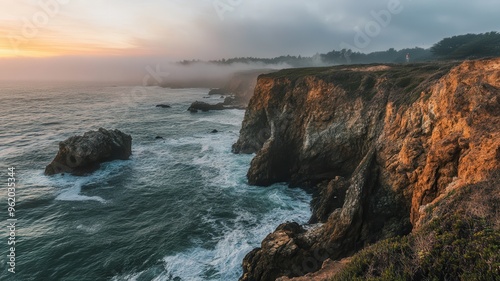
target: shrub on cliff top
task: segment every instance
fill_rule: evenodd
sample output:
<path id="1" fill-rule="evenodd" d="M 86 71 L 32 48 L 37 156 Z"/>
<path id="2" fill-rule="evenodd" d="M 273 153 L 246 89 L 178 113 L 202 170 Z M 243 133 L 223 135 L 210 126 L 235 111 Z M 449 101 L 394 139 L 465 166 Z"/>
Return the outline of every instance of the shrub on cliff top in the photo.
<path id="1" fill-rule="evenodd" d="M 432 217 L 421 229 L 408 236 L 381 241 L 361 251 L 353 257 L 350 263 L 331 280 L 499 280 L 500 272 L 500 235 L 499 218 L 500 196 L 495 183 L 482 183 L 477 185 L 468 187 L 442 200 L 439 205 L 433 208 Z"/>

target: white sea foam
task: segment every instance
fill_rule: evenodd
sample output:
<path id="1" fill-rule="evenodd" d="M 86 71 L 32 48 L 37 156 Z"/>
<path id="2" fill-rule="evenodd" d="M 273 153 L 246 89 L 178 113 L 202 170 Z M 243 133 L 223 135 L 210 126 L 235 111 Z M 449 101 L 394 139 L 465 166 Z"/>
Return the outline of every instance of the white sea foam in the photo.
<path id="1" fill-rule="evenodd" d="M 98 196 L 85 196 L 80 194 L 82 186 L 79 182 L 72 187 L 68 188 L 63 191 L 57 196 L 55 200 L 66 201 L 90 201 L 92 200 L 97 201 L 102 203 L 106 203 L 106 200 Z"/>
<path id="2" fill-rule="evenodd" d="M 270 203 L 275 203 L 276 207 L 272 209 L 261 217 L 243 209 L 237 211 L 237 217 L 231 220 L 230 226 L 223 222 L 208 215 L 203 219 L 203 223 L 208 223 L 216 227 L 222 227 L 224 233 L 219 237 L 213 237 L 214 247 L 201 246 L 199 241 L 193 241 L 194 246 L 181 252 L 163 257 L 164 269 L 153 280 L 159 281 L 180 280 L 198 281 L 207 280 L 237 280 L 241 275 L 241 263 L 245 255 L 260 244 L 260 242 L 280 224 L 286 221 L 295 221 L 304 224 L 310 216 L 309 205 L 310 196 L 301 190 L 291 190 L 282 185 L 275 185 L 270 192 L 266 190 L 257 192 L 257 196 L 267 198 Z M 116 277 L 112 280 L 140 280 L 147 271 Z M 259 187 L 247 187 L 249 192 L 247 196 Z M 273 201 L 279 199 L 277 203 Z"/>
<path id="3" fill-rule="evenodd" d="M 241 124 L 242 117 L 244 114 L 244 110 L 233 109 L 231 110 L 225 110 L 223 115 L 208 115 L 198 119 L 199 122 L 210 122 L 222 124 L 227 125 L 240 126 Z"/>
<path id="4" fill-rule="evenodd" d="M 211 185 L 225 188 L 234 187 L 241 184 L 240 179 L 246 174 L 246 170 L 251 159 L 250 155 L 240 155 L 236 156 L 231 153 L 231 145 L 237 140 L 237 135 L 229 132 L 223 132 L 216 134 L 210 134 L 194 137 L 183 138 L 175 140 L 169 140 L 168 144 L 173 146 L 192 145 L 197 145 L 201 147 L 198 154 L 194 156 L 192 164 L 198 166 L 204 181 Z"/>
<path id="5" fill-rule="evenodd" d="M 99 90 L 65 90 L 45 93 L 46 101 L 27 110 L 25 104 L 13 100 L 9 116 L 18 129 L 17 134 L 24 134 L 25 138 L 15 140 L 15 150 L 2 151 L 14 164 L 21 156 L 19 180 L 24 192 L 22 199 L 26 201 L 25 209 L 40 218 L 26 221 L 25 231 L 38 239 L 68 238 L 68 233 L 59 231 L 62 224 L 76 232 L 71 250 L 90 253 L 80 239 L 97 232 L 108 231 L 104 220 L 109 217 L 110 229 L 116 229 L 137 239 L 137 245 L 129 245 L 126 249 L 131 256 L 113 256 L 111 249 L 102 249 L 109 253 L 109 260 L 100 260 L 102 267 L 95 270 L 117 275 L 111 280 L 160 280 L 237 280 L 241 273 L 241 263 L 244 256 L 281 223 L 290 220 L 305 223 L 309 216 L 309 195 L 300 190 L 291 190 L 282 185 L 265 188 L 250 187 L 246 183 L 246 174 L 252 155 L 232 155 L 231 146 L 237 139 L 244 111 L 238 110 L 190 114 L 184 110 L 192 100 L 202 96 L 202 90 L 174 90 L 154 88 L 138 100 L 115 98 L 131 92 L 132 88 L 108 88 L 103 95 Z M 100 169 L 91 175 L 83 177 L 67 175 L 44 176 L 41 169 L 56 153 L 58 141 L 88 129 L 117 128 L 133 136 L 133 154 L 130 160 L 104 163 Z M 163 243 L 164 239 L 155 238 L 147 241 L 128 225 L 114 225 L 116 216 L 127 219 L 129 204 L 131 198 L 143 199 L 152 204 L 145 207 L 155 225 L 152 229 L 162 229 L 171 243 L 181 242 L 171 249 L 158 246 L 158 253 L 153 249 L 144 260 L 134 254 L 142 243 Z M 165 215 L 164 211 L 171 202 L 171 209 L 187 206 L 186 212 L 195 215 L 199 228 L 191 232 L 183 228 L 184 224 L 176 224 L 179 218 Z M 85 262 L 66 259 L 60 263 L 61 270 L 94 265 L 89 259 Z M 45 252 L 35 247 L 29 256 L 36 260 L 50 258 Z M 63 200 L 77 201 L 78 212 L 65 208 Z M 47 112 L 35 117 L 43 120 L 43 127 L 32 116 L 34 111 L 41 106 Z M 96 204 L 110 211 L 101 217 L 93 212 Z M 174 106 L 168 110 L 157 110 L 152 106 L 159 103 L 168 103 Z M 25 280 L 33 272 L 45 270 L 32 262 L 32 270 L 24 272 Z M 129 268 L 114 274 L 115 264 L 129 264 Z M 203 198 L 205 191 L 212 200 L 206 200 L 196 206 L 197 198 Z M 110 234 L 110 241 L 120 243 L 120 237 Z M 86 275 L 78 275 L 76 269 L 72 279 L 85 279 Z M 0 139 L 2 147 L 11 148 L 11 143 Z M 91 268 L 89 272 L 94 279 L 100 277 Z M 39 95 L 39 89 L 33 89 L 32 99 Z M 156 263 L 150 260 L 152 255 L 161 257 Z M 156 134 L 163 136 L 163 140 L 152 140 Z M 191 193 L 195 194 L 195 198 L 184 198 Z M 210 134 L 212 129 L 217 129 L 220 133 Z M 177 228 L 183 237 L 176 237 Z M 42 240 L 33 240 L 35 246 Z M 85 204 L 78 201 L 88 201 L 93 203 Z M 21 112 L 31 112 L 22 117 Z M 14 110 L 17 105 L 25 106 Z"/>
<path id="6" fill-rule="evenodd" d="M 257 224 L 251 228 L 241 223 L 237 223 L 235 229 L 228 229 L 224 235 L 217 243 L 215 247 L 211 249 L 196 247 L 184 252 L 164 258 L 165 266 L 165 272 L 162 276 L 168 276 L 181 278 L 181 280 L 237 280 L 241 274 L 241 263 L 245 255 L 258 245 L 262 239 L 276 228 L 281 223 L 287 220 L 296 221 L 303 223 L 308 219 L 309 212 L 303 210 L 309 209 L 299 205 L 292 210 L 286 211 L 280 208 L 273 210 L 269 213 Z M 238 220 L 255 220 L 252 214 L 246 213 L 236 219 Z M 170 280 L 168 279 L 158 279 L 161 280 Z"/>
<path id="7" fill-rule="evenodd" d="M 82 231 L 85 233 L 90 234 L 94 234 L 98 232 L 102 227 L 102 225 L 98 223 L 96 224 L 86 225 L 80 224 L 75 228 Z"/>
<path id="8" fill-rule="evenodd" d="M 101 169 L 88 176 L 79 177 L 66 174 L 66 175 L 59 174 L 52 176 L 45 176 L 42 171 L 29 171 L 23 178 L 22 186 L 29 188 L 44 187 L 51 186 L 57 193 L 55 200 L 62 201 L 97 201 L 101 203 L 105 203 L 108 201 L 99 196 L 86 196 L 81 194 L 84 187 L 90 185 L 97 185 L 106 186 L 107 179 L 112 175 L 116 175 L 126 165 L 131 164 L 126 161 L 115 161 L 102 164 Z"/>
<path id="9" fill-rule="evenodd" d="M 199 146 L 198 152 L 194 157 L 192 163 L 197 166 L 206 184 L 222 189 L 236 197 L 255 196 L 272 203 L 276 207 L 263 216 L 258 214 L 253 214 L 247 210 L 237 210 L 237 218 L 231 221 L 224 221 L 219 218 L 208 215 L 203 217 L 202 222 L 216 228 L 222 228 L 223 234 L 218 237 L 214 237 L 214 246 L 209 248 L 194 239 L 192 247 L 181 252 L 164 257 L 164 271 L 156 276 L 155 280 L 159 281 L 172 280 L 237 280 L 241 274 L 241 263 L 245 255 L 260 244 L 261 240 L 281 223 L 288 220 L 305 223 L 309 217 L 309 196 L 300 190 L 292 191 L 283 186 L 266 189 L 250 187 L 245 185 L 245 177 L 252 155 L 235 155 L 231 153 L 230 148 L 237 138 L 237 132 L 226 131 L 215 134 L 207 134 L 175 139 L 169 139 L 164 142 L 170 147 Z M 244 112 L 235 110 L 225 111 L 226 115 L 206 115 L 198 119 L 195 123 L 206 122 L 239 126 Z M 139 273 L 123 279 L 128 280 L 140 280 L 143 273 Z M 213 213 L 207 209 L 208 214 Z"/>

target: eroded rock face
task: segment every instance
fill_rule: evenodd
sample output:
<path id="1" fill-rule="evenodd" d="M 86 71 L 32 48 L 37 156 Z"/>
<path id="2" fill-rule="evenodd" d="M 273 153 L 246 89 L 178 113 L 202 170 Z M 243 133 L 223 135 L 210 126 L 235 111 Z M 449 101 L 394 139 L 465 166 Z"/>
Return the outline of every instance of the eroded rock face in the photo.
<path id="1" fill-rule="evenodd" d="M 87 132 L 82 136 L 75 136 L 71 137 L 66 140 L 59 143 L 59 150 L 53 161 L 45 168 L 45 175 L 53 175 L 59 173 L 70 173 L 76 175 L 82 175 L 90 173 L 99 168 L 101 162 L 116 160 L 128 160 L 131 154 L 131 144 L 132 140 L 131 136 L 124 133 L 118 130 L 108 130 L 101 128 L 97 131 L 91 131 Z"/>
<path id="2" fill-rule="evenodd" d="M 295 228 L 287 232 L 279 228 L 265 239 L 260 248 L 251 252 L 243 262 L 244 273 L 241 280 L 272 280 L 281 276 L 300 276 L 319 269 L 326 258 L 338 260 L 378 240 L 408 233 L 419 224 L 421 207 L 433 201 L 450 189 L 487 180 L 492 171 L 500 169 L 500 59 L 489 59 L 460 63 L 442 63 L 399 65 L 301 70 L 289 70 L 261 76 L 247 110 L 239 140 L 232 146 L 235 153 L 257 153 L 248 172 L 248 179 L 251 184 L 266 186 L 281 181 L 288 181 L 291 185 L 315 188 L 316 192 L 312 205 L 314 214 L 310 222 L 319 224 L 310 230 Z"/>

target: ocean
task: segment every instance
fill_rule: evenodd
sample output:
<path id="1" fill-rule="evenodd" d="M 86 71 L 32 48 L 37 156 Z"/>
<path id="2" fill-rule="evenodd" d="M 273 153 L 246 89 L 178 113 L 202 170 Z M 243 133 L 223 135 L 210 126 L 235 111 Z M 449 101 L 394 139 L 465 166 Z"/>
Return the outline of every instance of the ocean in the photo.
<path id="1" fill-rule="evenodd" d="M 124 280 L 237 280 L 242 272 L 241 263 L 247 252 L 260 245 L 261 240 L 281 223 L 287 221 L 306 222 L 310 215 L 310 195 L 300 189 L 290 189 L 284 183 L 265 188 L 249 186 L 245 177 L 253 155 L 236 155 L 231 153 L 231 145 L 237 140 L 244 114 L 243 110 L 230 110 L 191 114 L 186 110 L 193 100 L 219 102 L 221 97 L 204 98 L 209 89 L 172 89 L 84 83 L 0 82 L 1 121 L 0 126 L 0 209 L 2 213 L 0 271 L 0 280 L 65 280 L 69 281 Z M 93 174 L 81 177 L 68 175 L 44 176 L 44 168 L 56 155 L 59 141 L 100 127 L 120 130 L 133 136 L 131 160 L 107 162 Z M 9 167 L 14 167 L 16 184 L 15 199 L 15 273 L 9 272 L 9 227 L 7 182 Z M 159 103 L 171 104 L 172 108 L 156 108 Z"/>

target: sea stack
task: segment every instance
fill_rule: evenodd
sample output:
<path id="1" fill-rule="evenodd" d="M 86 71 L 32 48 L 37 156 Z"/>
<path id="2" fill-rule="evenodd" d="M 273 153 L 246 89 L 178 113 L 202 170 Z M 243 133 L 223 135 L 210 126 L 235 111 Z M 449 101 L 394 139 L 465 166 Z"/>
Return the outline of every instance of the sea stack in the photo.
<path id="1" fill-rule="evenodd" d="M 118 130 L 108 130 L 100 128 L 96 131 L 91 131 L 87 132 L 82 136 L 73 136 L 59 143 L 59 150 L 53 161 L 45 168 L 45 175 L 52 175 L 60 173 L 69 173 L 75 175 L 84 175 L 92 172 L 98 169 L 101 163 L 114 160 L 128 160 L 131 154 L 131 149 L 132 137 Z"/>

